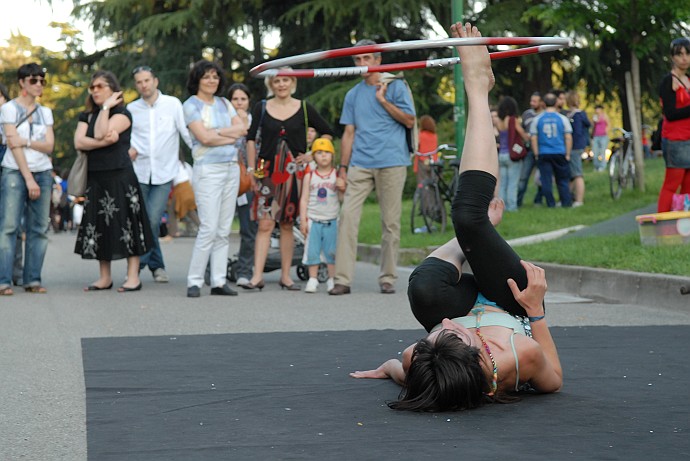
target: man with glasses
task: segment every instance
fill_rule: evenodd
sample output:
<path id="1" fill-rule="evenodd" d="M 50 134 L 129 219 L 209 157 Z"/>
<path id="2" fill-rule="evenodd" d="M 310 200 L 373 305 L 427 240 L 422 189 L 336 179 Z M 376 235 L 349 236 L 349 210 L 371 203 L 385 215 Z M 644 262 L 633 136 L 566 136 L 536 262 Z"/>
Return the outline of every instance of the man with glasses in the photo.
<path id="1" fill-rule="evenodd" d="M 51 110 L 40 105 L 36 101 L 43 93 L 43 89 L 46 84 L 45 70 L 35 63 L 21 65 L 17 73 L 20 96 L 3 105 L 0 111 L 0 122 L 3 127 L 7 151 L 2 161 L 2 173 L 0 177 L 0 296 L 12 295 L 12 273 L 17 249 L 17 236 L 20 231 L 22 216 L 25 220 L 26 242 L 23 275 L 24 291 L 31 293 L 47 293 L 46 289 L 42 286 L 41 273 L 48 242 L 47 231 L 49 223 L 49 212 L 53 180 L 51 175 L 52 167 L 51 155 L 54 147 L 53 116 Z"/>
<path id="2" fill-rule="evenodd" d="M 140 270 L 148 266 L 156 283 L 165 283 L 169 281 L 159 243 L 160 227 L 162 216 L 167 207 L 167 203 L 173 180 L 177 176 L 179 162 L 180 136 L 191 149 L 192 142 L 186 126 L 181 102 L 175 97 L 163 94 L 158 88 L 159 80 L 149 66 L 138 66 L 131 72 L 140 98 L 128 104 L 127 108 L 133 116 L 131 139 L 130 156 L 141 187 L 146 209 L 151 225 L 154 238 L 154 247 L 140 258 Z"/>

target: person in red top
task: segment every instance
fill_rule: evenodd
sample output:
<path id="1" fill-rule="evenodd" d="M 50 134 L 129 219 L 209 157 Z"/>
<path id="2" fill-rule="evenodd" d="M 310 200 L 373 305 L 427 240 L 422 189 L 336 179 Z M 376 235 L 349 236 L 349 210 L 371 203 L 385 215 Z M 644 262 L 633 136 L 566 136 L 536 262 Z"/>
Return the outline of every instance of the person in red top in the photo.
<path id="1" fill-rule="evenodd" d="M 687 74 L 690 63 L 690 38 L 679 38 L 671 41 L 671 58 L 673 63 L 671 72 L 662 79 L 659 90 L 663 113 L 662 136 L 662 150 L 666 165 L 666 174 L 658 199 L 658 212 L 665 212 L 670 211 L 674 193 L 690 193 L 690 79 Z"/>
<path id="2" fill-rule="evenodd" d="M 413 171 L 416 175 L 417 183 L 420 184 L 426 179 L 430 177 L 430 162 L 435 162 L 438 158 L 437 147 L 438 149 L 438 140 L 436 130 L 436 124 L 433 118 L 428 115 L 422 115 L 419 120 L 420 131 L 419 132 L 419 142 L 417 150 L 418 155 L 415 155 L 413 161 Z"/>
<path id="3" fill-rule="evenodd" d="M 428 115 L 422 115 L 419 120 L 420 127 L 418 152 L 422 154 L 427 154 L 433 152 L 435 152 L 438 146 L 438 139 L 436 131 L 436 124 L 433 118 Z M 413 167 L 415 174 L 418 170 L 418 157 L 415 156 Z M 436 162 L 438 154 L 436 153 L 429 159 Z"/>

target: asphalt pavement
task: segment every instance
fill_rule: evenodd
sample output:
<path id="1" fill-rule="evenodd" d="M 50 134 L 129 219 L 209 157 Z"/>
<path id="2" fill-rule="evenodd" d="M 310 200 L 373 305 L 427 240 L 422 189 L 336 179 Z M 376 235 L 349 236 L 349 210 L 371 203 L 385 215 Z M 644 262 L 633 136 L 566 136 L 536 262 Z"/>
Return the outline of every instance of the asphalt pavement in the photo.
<path id="1" fill-rule="evenodd" d="M 266 287 L 262 292 L 242 292 L 236 297 L 209 296 L 209 287 L 202 288 L 202 298 L 186 299 L 186 274 L 194 239 L 180 238 L 162 245 L 170 280 L 168 284 L 155 284 L 149 273 L 142 273 L 143 290 L 132 293 L 118 293 L 114 290 L 84 293 L 81 289 L 97 278 L 98 268 L 96 261 L 84 261 L 73 253 L 75 233 L 51 234 L 43 275 L 48 294 L 29 294 L 18 288 L 14 296 L 0 299 L 0 460 L 86 460 L 85 392 L 80 342 L 82 338 L 256 332 L 390 329 L 422 329 L 410 313 L 405 293 L 411 267 L 401 267 L 396 294 L 384 295 L 377 292 L 378 265 L 363 261 L 358 262 L 352 294 L 338 297 L 328 296 L 323 283 L 318 294 L 282 291 L 278 285 L 279 271 L 265 273 Z M 656 299 L 638 298 L 631 300 L 614 290 L 630 291 L 617 277 L 632 279 L 641 275 L 623 276 L 613 271 L 593 272 L 582 267 L 574 276 L 571 268 L 547 267 L 550 291 L 547 296 L 549 325 L 556 326 L 610 325 L 690 325 L 690 309 L 663 303 L 666 288 L 661 287 Z M 125 279 L 125 262 L 119 261 L 113 264 L 115 287 Z M 582 287 L 593 285 L 594 279 L 605 296 L 587 297 Z M 238 239 L 233 234 L 231 252 L 237 251 Z M 379 365 L 363 359 L 362 367 Z M 686 283 L 688 279 L 679 278 L 672 283 Z M 562 283 L 555 281 L 561 277 L 569 279 Z"/>

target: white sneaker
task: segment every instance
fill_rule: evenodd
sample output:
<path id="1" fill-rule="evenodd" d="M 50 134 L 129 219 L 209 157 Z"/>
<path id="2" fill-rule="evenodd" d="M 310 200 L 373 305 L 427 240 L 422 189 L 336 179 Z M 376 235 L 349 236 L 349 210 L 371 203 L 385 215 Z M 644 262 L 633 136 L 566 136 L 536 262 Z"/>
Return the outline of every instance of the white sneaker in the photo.
<path id="1" fill-rule="evenodd" d="M 163 268 L 159 268 L 153 271 L 153 277 L 155 282 L 158 283 L 167 283 L 169 282 L 169 278 L 166 272 Z"/>
<path id="2" fill-rule="evenodd" d="M 332 278 L 328 278 L 326 284 L 327 282 L 327 291 L 330 292 L 334 287 L 334 279 Z"/>
<path id="3" fill-rule="evenodd" d="M 307 283 L 306 287 L 304 291 L 307 293 L 316 293 L 318 290 L 319 283 L 317 278 L 310 278 Z"/>
<path id="4" fill-rule="evenodd" d="M 239 277 L 236 282 L 236 285 L 241 287 L 249 284 L 250 282 L 250 280 L 248 278 L 244 277 Z"/>
<path id="5" fill-rule="evenodd" d="M 572 207 L 574 208 L 583 206 L 583 202 L 575 201 L 572 203 Z"/>

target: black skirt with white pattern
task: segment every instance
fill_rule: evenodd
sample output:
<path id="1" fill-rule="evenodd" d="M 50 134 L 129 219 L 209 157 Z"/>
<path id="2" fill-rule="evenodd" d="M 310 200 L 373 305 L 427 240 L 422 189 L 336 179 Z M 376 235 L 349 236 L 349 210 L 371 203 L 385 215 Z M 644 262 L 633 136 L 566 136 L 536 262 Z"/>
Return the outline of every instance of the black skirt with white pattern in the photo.
<path id="1" fill-rule="evenodd" d="M 74 252 L 80 254 L 83 259 L 93 259 L 105 261 L 118 260 L 133 256 L 141 256 L 153 247 L 153 238 L 139 183 L 132 167 L 130 166 L 124 169 L 90 172 L 88 174 L 83 216 L 79 229 Z"/>

